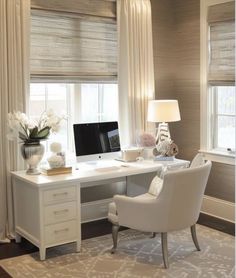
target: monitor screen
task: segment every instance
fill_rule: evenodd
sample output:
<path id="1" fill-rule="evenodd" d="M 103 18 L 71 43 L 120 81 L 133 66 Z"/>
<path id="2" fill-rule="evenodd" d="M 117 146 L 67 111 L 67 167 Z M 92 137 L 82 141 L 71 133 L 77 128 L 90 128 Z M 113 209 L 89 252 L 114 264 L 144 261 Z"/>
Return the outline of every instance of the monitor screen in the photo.
<path id="1" fill-rule="evenodd" d="M 76 156 L 83 156 L 103 153 L 116 152 L 120 151 L 120 143 L 118 127 L 118 122 L 105 122 L 103 123 L 91 123 L 75 124 L 73 125 L 74 131 L 75 148 L 76 152 Z"/>

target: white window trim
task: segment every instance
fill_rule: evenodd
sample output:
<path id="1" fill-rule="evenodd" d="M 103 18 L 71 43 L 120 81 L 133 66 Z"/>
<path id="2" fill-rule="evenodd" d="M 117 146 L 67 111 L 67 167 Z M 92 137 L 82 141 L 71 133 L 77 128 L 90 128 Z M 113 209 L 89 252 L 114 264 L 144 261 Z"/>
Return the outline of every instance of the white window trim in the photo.
<path id="1" fill-rule="evenodd" d="M 214 5 L 233 1 L 231 0 L 201 0 L 200 7 L 201 12 L 200 23 L 200 46 L 201 50 L 200 57 L 200 148 L 199 152 L 203 152 L 206 158 L 216 162 L 224 163 L 234 165 L 235 163 L 235 155 L 227 152 L 220 152 L 211 149 L 211 140 L 212 132 L 210 126 L 211 117 L 209 111 L 210 113 L 211 106 L 210 108 L 211 102 L 209 101 L 208 86 L 207 74 L 208 66 L 208 32 L 207 13 L 208 7 Z"/>
<path id="2" fill-rule="evenodd" d="M 235 154 L 228 153 L 214 150 L 215 151 L 210 151 L 202 149 L 200 149 L 199 152 L 203 154 L 205 158 L 205 159 L 210 160 L 216 162 L 232 165 L 235 165 Z"/>

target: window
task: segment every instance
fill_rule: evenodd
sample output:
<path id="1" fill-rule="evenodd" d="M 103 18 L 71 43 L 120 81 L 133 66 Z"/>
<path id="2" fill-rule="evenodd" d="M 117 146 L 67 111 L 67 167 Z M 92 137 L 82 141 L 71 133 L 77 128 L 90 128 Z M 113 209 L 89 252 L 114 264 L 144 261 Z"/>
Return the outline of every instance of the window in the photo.
<path id="1" fill-rule="evenodd" d="M 212 143 L 213 149 L 225 151 L 226 150 L 230 151 L 231 150 L 235 150 L 235 90 L 234 86 L 211 86 L 210 89 L 212 94 L 213 110 L 212 108 L 213 114 L 213 119 L 212 123 L 213 129 L 213 141 Z"/>
<path id="2" fill-rule="evenodd" d="M 118 121 L 118 88 L 117 84 L 81 84 L 80 113 L 80 117 L 79 122 L 99 122 L 114 121 Z"/>
<path id="3" fill-rule="evenodd" d="M 59 133 L 55 135 L 51 135 L 49 140 L 45 144 L 52 141 L 60 141 L 63 145 L 63 149 L 68 149 L 73 151 L 74 147 L 73 140 L 73 123 L 86 122 L 117 121 L 118 115 L 117 59 L 116 2 L 103 0 L 96 1 L 96 4 L 85 1 L 79 3 L 73 0 L 62 1 L 60 0 L 47 1 L 33 0 L 31 4 L 31 59 L 30 63 L 31 77 L 29 112 L 31 117 L 38 118 L 45 109 L 51 108 L 56 112 L 66 114 L 68 119 L 63 125 Z"/>
<path id="4" fill-rule="evenodd" d="M 32 83 L 30 87 L 29 113 L 30 117 L 37 120 L 44 111 L 52 108 L 54 112 L 60 115 L 70 115 L 70 106 L 72 94 L 72 86 L 68 84 L 54 84 Z M 71 119 L 69 116 L 67 121 L 63 121 L 61 127 L 60 131 L 56 134 L 51 134 L 49 140 L 45 143 L 47 149 L 49 143 L 54 141 L 61 142 L 63 149 L 70 148 L 69 144 L 71 136 L 69 132 L 71 123 Z"/>
<path id="5" fill-rule="evenodd" d="M 47 109 L 52 109 L 57 113 L 67 115 L 67 121 L 64 121 L 58 134 L 51 134 L 49 139 L 45 143 L 46 147 L 53 141 L 62 142 L 63 149 L 67 149 L 73 151 L 74 147 L 73 140 L 73 132 L 72 127 L 73 123 L 90 122 L 118 121 L 118 88 L 117 84 L 96 84 L 84 83 L 80 84 L 48 83 L 31 83 L 30 90 L 29 113 L 30 117 L 36 119 Z"/>
<path id="6" fill-rule="evenodd" d="M 213 153 L 217 162 L 234 163 L 235 149 L 235 59 L 235 28 L 234 1 L 226 0 L 219 1 L 213 0 L 206 1 L 202 0 L 201 3 L 201 150 L 206 153 L 211 153 L 211 159 L 214 160 Z"/>

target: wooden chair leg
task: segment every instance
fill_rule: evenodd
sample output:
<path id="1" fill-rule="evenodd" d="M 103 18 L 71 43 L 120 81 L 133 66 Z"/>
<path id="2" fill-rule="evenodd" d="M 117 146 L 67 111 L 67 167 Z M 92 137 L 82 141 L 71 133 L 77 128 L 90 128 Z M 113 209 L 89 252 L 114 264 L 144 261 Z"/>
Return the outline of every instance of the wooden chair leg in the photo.
<path id="1" fill-rule="evenodd" d="M 191 226 L 191 233 L 193 241 L 197 250 L 200 251 L 201 251 L 197 238 L 196 231 L 196 225 L 195 224 Z"/>
<path id="2" fill-rule="evenodd" d="M 117 246 L 118 235 L 119 227 L 118 225 L 113 225 L 112 228 L 112 234 L 113 244 L 113 248 L 111 249 L 111 253 L 114 254 L 116 250 Z"/>
<path id="3" fill-rule="evenodd" d="M 168 251 L 167 236 L 167 232 L 163 233 L 161 233 L 161 238 L 162 248 L 162 252 L 164 264 L 165 268 L 169 268 L 168 257 Z"/>

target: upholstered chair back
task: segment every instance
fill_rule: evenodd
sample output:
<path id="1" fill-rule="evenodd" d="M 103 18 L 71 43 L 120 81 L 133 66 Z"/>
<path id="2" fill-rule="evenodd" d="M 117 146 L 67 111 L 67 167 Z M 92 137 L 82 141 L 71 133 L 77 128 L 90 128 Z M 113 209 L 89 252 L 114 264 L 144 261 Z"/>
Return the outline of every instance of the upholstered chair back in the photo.
<path id="1" fill-rule="evenodd" d="M 158 204 L 162 203 L 161 208 L 162 206 L 163 213 L 162 226 L 161 230 L 166 231 L 177 230 L 189 227 L 197 222 L 199 215 L 203 198 L 204 193 L 208 179 L 211 167 L 211 162 L 207 161 L 206 163 L 197 167 L 189 168 L 173 172 L 167 172 L 164 177 L 163 186 L 162 190 L 157 198 Z"/>

